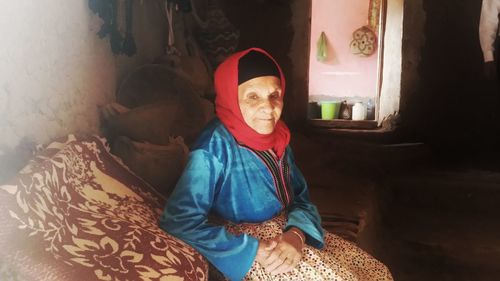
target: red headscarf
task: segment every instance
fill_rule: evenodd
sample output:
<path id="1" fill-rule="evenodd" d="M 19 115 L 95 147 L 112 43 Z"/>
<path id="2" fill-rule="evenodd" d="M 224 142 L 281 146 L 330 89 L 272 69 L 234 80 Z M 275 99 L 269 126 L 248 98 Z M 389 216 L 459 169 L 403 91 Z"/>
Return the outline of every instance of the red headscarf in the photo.
<path id="1" fill-rule="evenodd" d="M 259 134 L 244 121 L 238 102 L 238 63 L 241 57 L 245 56 L 249 51 L 256 51 L 264 54 L 274 61 L 279 71 L 282 91 L 283 96 L 285 92 L 285 81 L 283 73 L 281 69 L 274 59 L 265 51 L 259 48 L 252 48 L 236 53 L 227 58 L 224 62 L 220 64 L 215 72 L 215 79 L 214 83 L 216 94 L 215 107 L 217 116 L 238 142 L 248 146 L 253 149 L 263 151 L 271 149 L 281 158 L 290 140 L 290 131 L 283 121 L 279 119 L 273 132 L 269 134 Z"/>

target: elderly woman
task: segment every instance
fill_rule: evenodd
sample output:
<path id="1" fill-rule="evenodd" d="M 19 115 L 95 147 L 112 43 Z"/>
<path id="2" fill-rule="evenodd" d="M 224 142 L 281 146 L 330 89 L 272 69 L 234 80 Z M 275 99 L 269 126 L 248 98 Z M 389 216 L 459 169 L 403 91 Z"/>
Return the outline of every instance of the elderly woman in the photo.
<path id="1" fill-rule="evenodd" d="M 290 132 L 280 119 L 285 91 L 285 79 L 279 66 L 269 54 L 257 47 L 233 54 L 219 66 L 215 73 L 216 105 L 217 118 L 207 126 L 192 149 L 187 166 L 167 204 L 160 220 L 161 227 L 171 234 L 186 242 L 207 258 L 209 262 L 229 280 L 393 280 L 385 266 L 354 245 L 330 233 L 325 233 L 320 224 L 320 217 L 316 208 L 310 201 L 305 180 L 295 163 L 292 152 L 289 146 Z"/>

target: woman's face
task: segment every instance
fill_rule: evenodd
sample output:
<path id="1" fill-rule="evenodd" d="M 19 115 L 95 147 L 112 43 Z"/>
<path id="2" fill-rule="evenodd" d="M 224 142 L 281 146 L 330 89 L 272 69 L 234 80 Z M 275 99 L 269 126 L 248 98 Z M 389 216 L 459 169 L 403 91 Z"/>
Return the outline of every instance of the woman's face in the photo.
<path id="1" fill-rule="evenodd" d="M 272 133 L 281 115 L 283 104 L 283 100 L 281 84 L 279 78 L 274 76 L 263 76 L 254 78 L 243 83 L 238 86 L 238 100 L 240 109 L 245 122 L 250 127 L 260 134 L 268 134 Z"/>

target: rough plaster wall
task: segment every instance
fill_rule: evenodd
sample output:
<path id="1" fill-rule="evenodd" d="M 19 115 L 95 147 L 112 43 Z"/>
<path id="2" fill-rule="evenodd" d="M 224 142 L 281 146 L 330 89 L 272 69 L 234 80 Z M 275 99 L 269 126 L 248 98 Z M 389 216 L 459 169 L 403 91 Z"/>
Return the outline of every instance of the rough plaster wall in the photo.
<path id="1" fill-rule="evenodd" d="M 380 105 L 378 116 L 379 122 L 380 122 L 386 117 L 399 111 L 401 83 L 401 75 L 402 65 L 401 60 L 402 44 L 401 40 L 403 31 L 403 8 L 404 0 L 389 0 L 387 3 L 387 12 L 385 28 L 383 63 L 383 78 L 379 103 Z"/>
<path id="2" fill-rule="evenodd" d="M 0 180 L 19 169 L 26 161 L 34 143 L 45 143 L 54 138 L 71 133 L 98 133 L 99 129 L 97 107 L 114 100 L 117 76 L 128 72 L 132 68 L 158 56 L 163 52 L 163 38 L 152 39 L 162 33 L 163 19 L 156 6 L 150 7 L 152 2 L 145 2 L 135 11 L 136 19 L 134 26 L 139 53 L 134 58 L 116 57 L 111 53 L 108 39 L 100 40 L 96 34 L 100 27 L 102 21 L 88 9 L 88 1 L 42 0 L 36 1 L 18 0 L 16 1 L 0 1 L 0 32 L 2 36 L 0 50 Z M 152 10 L 157 12 L 147 17 L 146 12 Z"/>
<path id="3" fill-rule="evenodd" d="M 45 142 L 56 136 L 78 131 L 87 132 L 97 132 L 97 124 L 96 104 L 103 104 L 113 99 L 115 74 L 115 62 L 106 41 L 99 40 L 95 35 L 98 30 L 100 21 L 90 13 L 86 1 L 73 1 L 55 0 L 35 1 L 22 0 L 18 1 L 1 1 L 0 6 L 0 32 L 2 39 L 0 58 L 0 128 L 2 135 L 0 142 L 0 149 L 13 148 L 24 138 L 37 142 Z"/>

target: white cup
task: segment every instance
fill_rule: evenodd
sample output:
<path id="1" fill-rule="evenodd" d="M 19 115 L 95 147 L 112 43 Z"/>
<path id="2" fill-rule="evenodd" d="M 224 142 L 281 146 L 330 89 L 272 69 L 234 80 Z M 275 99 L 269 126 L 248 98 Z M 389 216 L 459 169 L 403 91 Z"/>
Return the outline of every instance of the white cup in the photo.
<path id="1" fill-rule="evenodd" d="M 367 114 L 367 110 L 366 106 L 362 103 L 360 102 L 356 102 L 358 103 L 355 103 L 352 109 L 352 120 L 366 120 Z"/>

